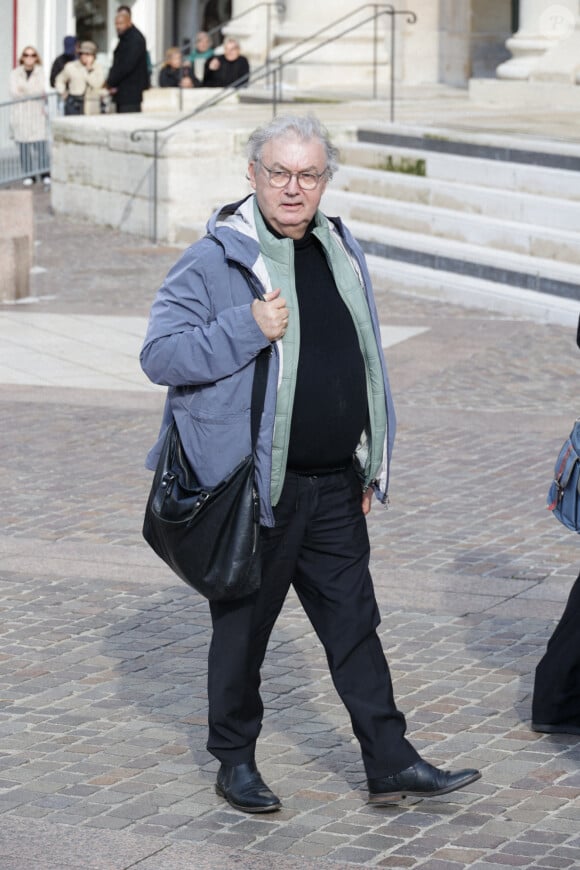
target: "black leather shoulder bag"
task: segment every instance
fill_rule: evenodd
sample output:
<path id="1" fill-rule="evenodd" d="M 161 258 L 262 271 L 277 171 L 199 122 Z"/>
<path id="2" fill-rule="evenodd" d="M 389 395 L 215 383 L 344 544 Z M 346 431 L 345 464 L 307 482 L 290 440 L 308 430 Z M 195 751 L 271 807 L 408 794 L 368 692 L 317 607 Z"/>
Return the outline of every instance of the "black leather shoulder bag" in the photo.
<path id="1" fill-rule="evenodd" d="M 185 455 L 175 420 L 168 428 L 155 473 L 145 513 L 143 535 L 146 541 L 180 578 L 210 600 L 221 601 L 239 598 L 249 595 L 259 587 L 261 578 L 259 503 L 254 481 L 254 454 L 264 402 L 269 358 L 272 349 L 266 348 L 256 358 L 252 394 L 251 417 L 251 453 L 218 485 L 210 488 L 201 486 Z"/>

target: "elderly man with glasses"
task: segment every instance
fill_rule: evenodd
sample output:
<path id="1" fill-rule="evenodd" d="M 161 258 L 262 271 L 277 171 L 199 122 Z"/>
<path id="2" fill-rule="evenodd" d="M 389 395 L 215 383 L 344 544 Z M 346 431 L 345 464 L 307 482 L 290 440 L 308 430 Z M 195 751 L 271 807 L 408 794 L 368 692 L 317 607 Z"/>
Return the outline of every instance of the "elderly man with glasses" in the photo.
<path id="1" fill-rule="evenodd" d="M 363 253 L 339 218 L 328 218 L 318 208 L 327 183 L 337 168 L 337 152 L 316 117 L 284 116 L 255 131 L 250 138 L 248 177 L 255 194 L 218 210 L 209 222 L 207 235 L 189 249 L 170 272 L 155 301 L 141 358 L 143 369 L 153 382 L 169 386 L 163 429 L 175 418 L 186 454 L 203 485 L 214 486 L 250 451 L 250 410 L 254 363 L 264 347 L 270 350 L 267 392 L 255 451 L 256 483 L 261 509 L 262 584 L 257 592 L 232 602 L 209 602 L 213 628 L 208 667 L 209 723 L 208 749 L 220 762 L 215 791 L 235 808 L 252 814 L 280 809 L 280 800 L 263 781 L 255 763 L 255 749 L 262 723 L 260 672 L 270 634 L 292 584 L 326 652 L 333 683 L 347 709 L 362 752 L 371 805 L 382 806 L 408 796 L 440 796 L 478 780 L 478 770 L 443 771 L 423 760 L 405 737 L 405 718 L 395 705 L 389 670 L 377 632 L 380 619 L 369 570 L 369 541 L 365 522 L 373 496 L 385 503 L 395 422 L 370 279 Z M 161 439 L 148 456 L 150 467 L 155 467 Z"/>

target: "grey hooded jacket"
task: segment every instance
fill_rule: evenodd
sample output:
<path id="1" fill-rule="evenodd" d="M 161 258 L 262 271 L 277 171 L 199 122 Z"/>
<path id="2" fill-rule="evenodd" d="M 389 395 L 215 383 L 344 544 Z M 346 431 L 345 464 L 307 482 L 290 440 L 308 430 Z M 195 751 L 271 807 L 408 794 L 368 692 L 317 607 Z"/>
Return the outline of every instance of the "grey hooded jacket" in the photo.
<path id="1" fill-rule="evenodd" d="M 169 387 L 159 438 L 147 458 L 147 467 L 154 470 L 167 426 L 175 419 L 186 454 L 202 485 L 215 487 L 250 451 L 250 410 L 255 358 L 263 348 L 271 347 L 265 402 L 255 453 L 256 484 L 260 499 L 262 525 L 274 525 L 271 492 L 272 450 L 277 393 L 281 372 L 281 341 L 271 344 L 257 325 L 251 310 L 253 300 L 272 289 L 257 240 L 252 196 L 217 210 L 208 223 L 206 236 L 188 249 L 168 274 L 155 299 L 141 356 L 142 369 L 153 382 Z M 381 344 L 378 320 L 368 271 L 362 251 L 339 218 L 329 218 L 332 231 L 337 233 L 361 278 L 381 362 L 384 383 L 387 429 L 381 468 L 372 469 L 373 486 L 380 501 L 386 501 L 389 462 L 395 434 L 395 417 Z M 366 486 L 371 482 L 370 477 L 361 482 Z"/>

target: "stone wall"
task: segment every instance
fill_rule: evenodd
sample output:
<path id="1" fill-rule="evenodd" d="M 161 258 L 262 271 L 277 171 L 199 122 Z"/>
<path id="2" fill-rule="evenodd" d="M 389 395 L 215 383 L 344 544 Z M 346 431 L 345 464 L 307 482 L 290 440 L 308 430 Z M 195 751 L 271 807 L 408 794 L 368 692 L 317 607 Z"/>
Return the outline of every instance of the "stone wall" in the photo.
<path id="1" fill-rule="evenodd" d="M 143 127 L 161 129 L 172 119 L 140 115 L 61 118 L 53 124 L 52 203 L 55 211 L 150 238 L 154 229 L 153 196 L 155 183 L 154 162 L 154 135 L 146 132 L 136 141 L 131 135 Z M 250 190 L 245 178 L 246 167 L 245 144 L 253 125 L 245 127 L 241 122 L 230 125 L 206 119 L 202 122 L 188 121 L 169 132 L 158 134 L 157 187 L 157 239 L 174 243 L 184 236 L 184 227 L 203 226 L 217 205 L 245 195 Z"/>

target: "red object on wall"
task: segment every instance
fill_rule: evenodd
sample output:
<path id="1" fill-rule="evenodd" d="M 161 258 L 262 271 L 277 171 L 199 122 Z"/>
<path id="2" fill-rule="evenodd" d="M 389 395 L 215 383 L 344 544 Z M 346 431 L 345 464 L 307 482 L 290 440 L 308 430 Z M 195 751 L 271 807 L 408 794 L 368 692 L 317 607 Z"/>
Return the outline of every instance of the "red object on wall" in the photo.
<path id="1" fill-rule="evenodd" d="M 17 63 L 17 22 L 18 4 L 18 0 L 13 0 L 13 19 L 12 34 L 13 38 L 12 51 L 13 58 L 12 67 L 16 67 Z"/>

